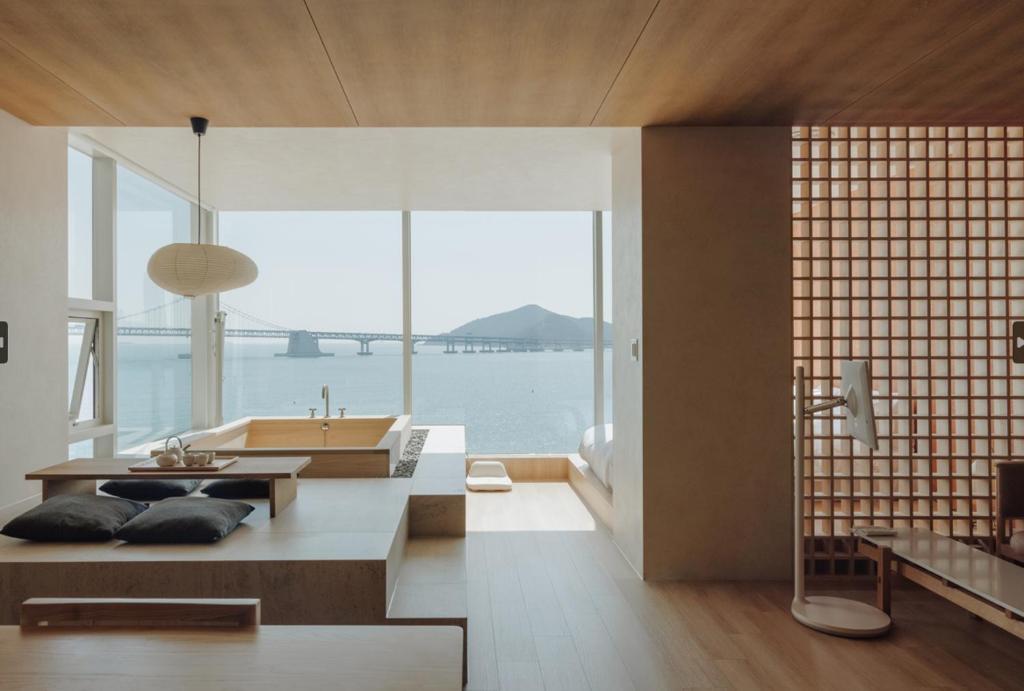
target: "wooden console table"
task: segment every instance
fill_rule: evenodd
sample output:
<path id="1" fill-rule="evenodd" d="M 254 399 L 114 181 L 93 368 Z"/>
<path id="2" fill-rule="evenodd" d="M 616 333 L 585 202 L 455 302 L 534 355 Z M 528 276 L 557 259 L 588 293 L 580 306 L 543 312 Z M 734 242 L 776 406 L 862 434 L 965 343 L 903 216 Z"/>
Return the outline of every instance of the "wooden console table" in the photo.
<path id="1" fill-rule="evenodd" d="M 1024 568 L 952 539 L 927 530 L 903 528 L 894 536 L 857 537 L 857 552 L 875 561 L 877 566 L 876 606 L 889 614 L 890 610 L 893 572 L 960 606 L 975 615 L 1019 637 L 1024 638 Z"/>
<path id="2" fill-rule="evenodd" d="M 297 493 L 298 475 L 312 460 L 308 457 L 260 457 L 256 458 L 240 458 L 233 464 L 219 471 L 183 470 L 160 472 L 132 472 L 128 467 L 144 459 L 119 459 L 109 458 L 75 459 L 26 474 L 25 479 L 42 481 L 42 500 L 61 494 L 95 494 L 97 480 L 197 479 L 202 480 L 233 479 L 269 480 L 270 517 L 275 517 L 277 513 L 293 501 Z"/>

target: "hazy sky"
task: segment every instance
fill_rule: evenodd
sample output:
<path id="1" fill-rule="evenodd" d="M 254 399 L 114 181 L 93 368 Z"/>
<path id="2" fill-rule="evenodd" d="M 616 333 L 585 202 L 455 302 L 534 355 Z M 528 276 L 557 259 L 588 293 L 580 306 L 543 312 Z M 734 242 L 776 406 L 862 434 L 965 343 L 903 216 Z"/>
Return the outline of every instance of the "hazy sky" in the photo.
<path id="1" fill-rule="evenodd" d="M 219 219 L 220 242 L 248 254 L 259 267 L 259 278 L 249 286 L 222 294 L 223 303 L 287 328 L 401 332 L 401 212 L 305 212 L 220 212 Z M 413 212 L 413 330 L 418 333 L 440 333 L 477 318 L 531 304 L 576 317 L 592 317 L 592 218 L 589 212 Z M 189 204 L 125 169 L 118 168 L 118 312 L 126 316 L 176 299 L 154 285 L 145 272 L 148 259 L 156 249 L 171 242 L 189 241 Z M 88 227 L 88 159 L 71 161 L 72 264 L 87 265 L 88 236 L 75 231 L 76 226 Z M 159 325 L 187 324 L 187 306 L 181 305 Z M 610 277 L 610 232 L 605 233 L 605 275 Z M 610 321 L 611 278 L 605 285 L 606 317 Z M 71 280 L 87 290 L 88 276 L 77 276 L 73 267 Z M 254 325 L 229 316 L 229 328 Z M 611 213 L 604 213 L 607 231 Z"/>
<path id="2" fill-rule="evenodd" d="M 421 333 L 443 332 L 479 317 L 534 303 L 553 311 L 574 316 L 592 316 L 592 270 L 591 215 L 586 212 L 414 212 L 413 217 L 413 331 Z M 222 302 L 289 328 L 401 331 L 401 216 L 399 212 L 221 212 L 219 219 L 220 242 L 246 253 L 258 264 L 260 274 L 255 284 L 223 294 Z"/>

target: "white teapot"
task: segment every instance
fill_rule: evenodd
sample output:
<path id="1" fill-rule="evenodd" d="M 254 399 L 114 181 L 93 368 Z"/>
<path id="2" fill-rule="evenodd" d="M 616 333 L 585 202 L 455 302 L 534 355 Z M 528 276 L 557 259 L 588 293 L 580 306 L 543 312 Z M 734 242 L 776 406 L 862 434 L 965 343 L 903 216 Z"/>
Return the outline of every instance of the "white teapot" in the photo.
<path id="1" fill-rule="evenodd" d="M 161 467 L 169 467 L 177 465 L 179 461 L 177 454 L 166 452 L 159 455 L 155 458 L 156 464 Z"/>

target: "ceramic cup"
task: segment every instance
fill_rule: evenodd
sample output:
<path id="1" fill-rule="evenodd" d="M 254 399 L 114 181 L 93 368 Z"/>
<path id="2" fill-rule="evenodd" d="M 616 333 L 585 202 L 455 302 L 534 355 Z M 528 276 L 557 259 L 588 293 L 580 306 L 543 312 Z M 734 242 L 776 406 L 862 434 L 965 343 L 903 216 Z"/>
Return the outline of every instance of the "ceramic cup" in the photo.
<path id="1" fill-rule="evenodd" d="M 203 459 L 202 465 L 210 465 L 214 462 L 215 458 L 215 452 L 208 452 L 202 455 Z"/>
<path id="2" fill-rule="evenodd" d="M 185 453 L 182 460 L 185 466 L 193 466 L 198 465 L 198 458 L 199 454 L 191 453 Z"/>

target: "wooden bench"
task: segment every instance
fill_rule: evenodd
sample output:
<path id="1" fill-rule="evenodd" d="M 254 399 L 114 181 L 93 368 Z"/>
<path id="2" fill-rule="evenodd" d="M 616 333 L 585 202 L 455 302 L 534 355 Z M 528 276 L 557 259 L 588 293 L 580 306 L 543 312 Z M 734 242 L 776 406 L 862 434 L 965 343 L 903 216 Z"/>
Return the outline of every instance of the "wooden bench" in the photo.
<path id="1" fill-rule="evenodd" d="M 862 536 L 857 539 L 857 551 L 875 561 L 877 566 L 876 605 L 888 614 L 891 608 L 892 576 L 894 572 L 965 609 L 971 613 L 1019 637 L 1024 638 L 1024 568 L 955 540 L 927 530 L 903 528 L 894 536 Z"/>
<path id="2" fill-rule="evenodd" d="M 140 599 L 118 598 L 30 598 L 22 603 L 20 611 L 20 623 L 22 627 L 98 627 L 102 626 L 189 627 L 250 627 L 260 625 L 260 599 Z"/>

